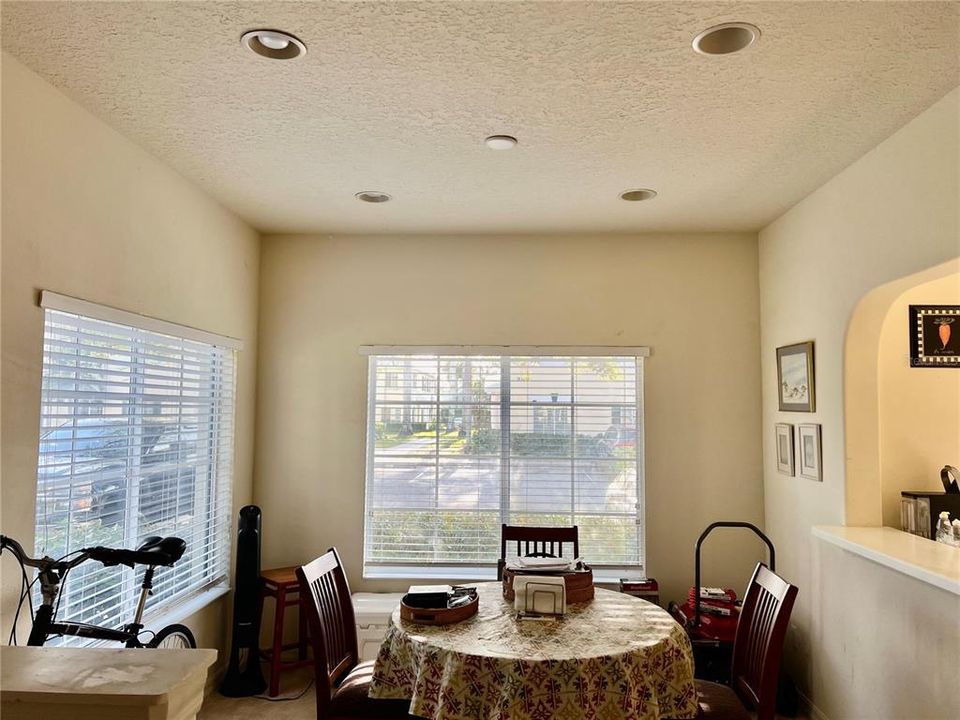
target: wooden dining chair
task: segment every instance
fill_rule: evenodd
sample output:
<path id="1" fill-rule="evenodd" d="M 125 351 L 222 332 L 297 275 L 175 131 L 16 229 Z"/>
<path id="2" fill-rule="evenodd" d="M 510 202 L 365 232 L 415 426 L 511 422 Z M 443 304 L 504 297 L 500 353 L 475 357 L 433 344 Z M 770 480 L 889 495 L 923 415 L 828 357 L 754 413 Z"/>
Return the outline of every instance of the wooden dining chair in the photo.
<path id="1" fill-rule="evenodd" d="M 373 673 L 373 661 L 358 664 L 358 650 L 355 620 L 350 591 L 345 573 L 337 551 L 332 548 L 327 553 L 296 570 L 302 596 L 307 599 L 306 608 L 314 660 L 318 720 L 373 720 L 379 718 L 414 718 L 408 714 L 409 700 L 390 700 L 372 699 L 367 696 Z"/>
<path id="2" fill-rule="evenodd" d="M 518 557 L 538 557 L 557 558 L 564 557 L 563 548 L 565 543 L 572 545 L 572 559 L 579 557 L 579 543 L 578 526 L 560 527 L 542 527 L 512 526 L 503 524 L 501 534 L 501 550 L 498 562 L 497 579 L 502 581 L 504 568 L 506 563 L 508 543 L 516 542 L 516 553 Z"/>
<path id="3" fill-rule="evenodd" d="M 771 571 L 762 563 L 757 564 L 741 608 L 734 644 L 731 677 L 731 686 L 700 680 L 695 680 L 699 696 L 700 710 L 697 720 L 751 720 L 747 710 L 755 711 L 755 720 L 774 720 L 777 688 L 785 637 L 798 589 Z"/>

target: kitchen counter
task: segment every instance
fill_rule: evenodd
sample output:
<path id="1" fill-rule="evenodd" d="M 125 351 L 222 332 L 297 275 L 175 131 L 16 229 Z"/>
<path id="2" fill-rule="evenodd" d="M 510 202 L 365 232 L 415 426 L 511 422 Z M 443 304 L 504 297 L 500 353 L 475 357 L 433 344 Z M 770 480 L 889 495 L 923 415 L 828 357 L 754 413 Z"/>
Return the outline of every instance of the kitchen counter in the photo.
<path id="1" fill-rule="evenodd" d="M 814 536 L 824 541 L 902 573 L 960 596 L 960 548 L 953 547 L 888 527 L 839 527 L 817 526 L 812 531 Z"/>

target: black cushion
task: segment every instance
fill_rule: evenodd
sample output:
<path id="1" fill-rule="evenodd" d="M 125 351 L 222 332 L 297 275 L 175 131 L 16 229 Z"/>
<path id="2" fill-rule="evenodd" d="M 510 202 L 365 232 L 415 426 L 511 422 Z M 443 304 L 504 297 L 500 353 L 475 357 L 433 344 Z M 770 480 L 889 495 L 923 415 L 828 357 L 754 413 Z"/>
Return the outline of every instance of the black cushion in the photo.
<path id="1" fill-rule="evenodd" d="M 749 714 L 734 691 L 729 686 L 697 679 L 695 683 L 698 694 L 699 708 L 698 719 L 709 720 L 750 720 Z"/>
<path id="2" fill-rule="evenodd" d="M 334 693 L 329 710 L 331 720 L 339 718 L 413 718 L 408 713 L 410 700 L 380 699 L 371 699 L 368 695 L 373 673 L 373 661 L 358 664 L 344 679 Z"/>

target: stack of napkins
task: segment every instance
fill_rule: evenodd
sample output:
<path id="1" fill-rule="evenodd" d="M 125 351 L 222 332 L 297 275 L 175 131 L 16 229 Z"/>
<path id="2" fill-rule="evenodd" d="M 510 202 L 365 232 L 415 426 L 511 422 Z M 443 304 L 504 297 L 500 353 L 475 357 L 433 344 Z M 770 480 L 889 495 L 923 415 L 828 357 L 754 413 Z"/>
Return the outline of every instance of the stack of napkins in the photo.
<path id="1" fill-rule="evenodd" d="M 512 560 L 507 566 L 511 571 L 518 572 L 528 571 L 539 572 L 566 572 L 575 570 L 579 563 L 579 559 L 568 560 L 561 558 L 529 557 L 519 557 Z"/>
<path id="2" fill-rule="evenodd" d="M 566 610 L 566 604 L 565 581 L 563 577 L 555 576 L 527 575 L 518 575 L 513 577 L 512 584 L 515 595 L 515 609 L 520 616 L 555 616 L 564 614 Z"/>

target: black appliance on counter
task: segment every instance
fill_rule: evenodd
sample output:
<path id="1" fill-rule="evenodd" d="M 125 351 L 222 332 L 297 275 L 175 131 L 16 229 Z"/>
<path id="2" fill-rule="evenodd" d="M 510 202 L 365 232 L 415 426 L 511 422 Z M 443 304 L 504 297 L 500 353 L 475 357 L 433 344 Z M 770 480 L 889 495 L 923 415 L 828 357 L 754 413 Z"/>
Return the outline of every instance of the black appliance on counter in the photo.
<path id="1" fill-rule="evenodd" d="M 949 512 L 951 519 L 960 519 L 960 494 L 951 492 L 907 491 L 901 491 L 901 530 L 929 539 L 935 539 L 937 525 L 940 513 L 944 511 Z"/>

